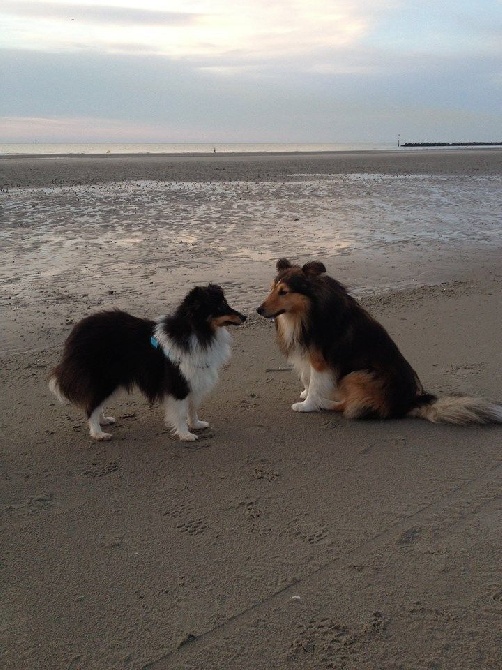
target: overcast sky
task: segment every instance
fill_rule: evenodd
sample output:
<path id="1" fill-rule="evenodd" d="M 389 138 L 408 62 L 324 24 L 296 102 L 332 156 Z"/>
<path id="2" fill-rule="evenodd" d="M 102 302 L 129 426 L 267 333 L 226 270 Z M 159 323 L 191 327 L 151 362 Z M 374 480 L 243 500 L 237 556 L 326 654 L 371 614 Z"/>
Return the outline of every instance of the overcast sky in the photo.
<path id="1" fill-rule="evenodd" d="M 83 0 L 2 0 L 0 7 L 1 42 L 0 65 L 0 141 L 155 142 L 395 142 L 399 133 L 402 141 L 502 141 L 502 0 Z"/>

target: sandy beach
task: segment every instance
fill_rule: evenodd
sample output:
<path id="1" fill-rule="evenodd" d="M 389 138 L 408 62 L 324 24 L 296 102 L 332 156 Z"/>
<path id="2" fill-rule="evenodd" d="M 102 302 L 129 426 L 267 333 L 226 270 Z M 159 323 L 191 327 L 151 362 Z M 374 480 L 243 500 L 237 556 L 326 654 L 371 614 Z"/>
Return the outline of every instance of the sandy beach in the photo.
<path id="1" fill-rule="evenodd" d="M 498 670 L 502 664 L 501 427 L 446 427 L 411 419 L 389 422 L 350 422 L 332 413 L 296 414 L 290 408 L 302 388 L 275 346 L 273 325 L 254 314 L 270 285 L 278 256 L 304 261 L 319 258 L 389 330 L 429 391 L 439 394 L 463 392 L 502 402 L 502 255 L 500 211 L 502 149 L 472 149 L 294 155 L 0 157 L 1 214 L 0 229 L 0 388 L 2 547 L 1 666 L 10 670 L 473 670 Z M 117 307 L 151 318 L 168 312 L 192 285 L 211 281 L 221 283 L 232 305 L 251 316 L 244 326 L 233 330 L 233 357 L 200 415 L 212 425 L 192 447 L 174 440 L 163 425 L 161 408 L 150 408 L 138 394 L 120 396 L 109 410 L 118 419 L 110 443 L 92 442 L 80 411 L 57 404 L 47 388 L 47 377 L 74 322 L 97 309 Z"/>

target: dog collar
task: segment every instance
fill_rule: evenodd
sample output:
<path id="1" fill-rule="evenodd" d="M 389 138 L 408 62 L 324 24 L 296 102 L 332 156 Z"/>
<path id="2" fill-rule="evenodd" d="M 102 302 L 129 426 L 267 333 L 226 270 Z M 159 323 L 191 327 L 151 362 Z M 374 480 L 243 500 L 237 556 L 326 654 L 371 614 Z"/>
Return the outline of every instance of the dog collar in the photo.
<path id="1" fill-rule="evenodd" d="M 170 350 L 166 350 L 163 346 L 162 348 L 159 340 L 155 336 L 151 336 L 150 341 L 151 345 L 156 349 L 161 348 L 165 357 L 174 364 L 179 366 L 181 361 L 177 357 L 172 354 Z"/>

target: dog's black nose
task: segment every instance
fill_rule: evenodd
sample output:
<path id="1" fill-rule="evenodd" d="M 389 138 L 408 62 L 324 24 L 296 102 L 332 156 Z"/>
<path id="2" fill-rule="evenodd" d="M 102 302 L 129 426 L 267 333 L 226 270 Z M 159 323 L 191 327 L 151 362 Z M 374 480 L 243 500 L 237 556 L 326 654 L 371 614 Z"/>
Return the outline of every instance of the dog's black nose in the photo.
<path id="1" fill-rule="evenodd" d="M 242 322 L 245 322 L 247 320 L 247 316 L 242 314 L 240 314 L 240 315 Z"/>
<path id="2" fill-rule="evenodd" d="M 256 310 L 259 315 L 263 315 L 264 311 L 263 307 L 261 306 L 256 309 L 258 310 Z"/>

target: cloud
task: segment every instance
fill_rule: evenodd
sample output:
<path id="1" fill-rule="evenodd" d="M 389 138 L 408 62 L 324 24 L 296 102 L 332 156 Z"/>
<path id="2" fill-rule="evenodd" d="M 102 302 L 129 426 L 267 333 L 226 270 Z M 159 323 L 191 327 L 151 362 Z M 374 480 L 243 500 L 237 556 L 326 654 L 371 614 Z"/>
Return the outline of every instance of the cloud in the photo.
<path id="1" fill-rule="evenodd" d="M 396 3 L 389 0 L 339 0 L 331 2 L 324 0 L 194 0 L 182 2 L 183 12 L 165 11 L 163 1 L 146 0 L 142 3 L 125 0 L 123 6 L 87 3 L 5 0 L 0 7 L 5 19 L 6 47 L 54 51 L 96 50 L 105 53 L 117 53 L 127 44 L 145 45 L 156 54 L 177 57 L 213 57 L 224 54 L 238 59 L 240 55 L 257 58 L 274 56 L 279 58 L 301 53 L 307 54 L 323 48 L 350 45 L 358 42 L 371 30 L 378 17 Z"/>
<path id="2" fill-rule="evenodd" d="M 76 21 L 80 23 L 106 25 L 131 25 L 135 26 L 146 25 L 188 25 L 195 22 L 201 16 L 194 13 L 165 11 L 107 5 L 79 4 L 48 2 L 9 0 L 3 0 L 1 8 L 2 13 L 20 18 L 26 18 L 47 21 Z"/>

